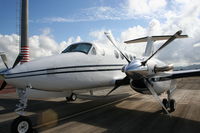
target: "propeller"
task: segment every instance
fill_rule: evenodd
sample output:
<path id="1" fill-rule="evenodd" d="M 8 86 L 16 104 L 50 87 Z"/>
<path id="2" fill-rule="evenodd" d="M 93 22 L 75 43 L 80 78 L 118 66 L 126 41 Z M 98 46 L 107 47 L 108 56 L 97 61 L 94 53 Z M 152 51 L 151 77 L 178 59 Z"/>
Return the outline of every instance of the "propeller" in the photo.
<path id="1" fill-rule="evenodd" d="M 16 59 L 14 63 L 12 68 L 14 68 L 23 58 L 24 57 L 20 54 L 19 54 Z"/>
<path id="2" fill-rule="evenodd" d="M 4 80 L 0 88 L 0 91 L 4 89 L 6 86 L 7 84 Z"/>
<path id="3" fill-rule="evenodd" d="M 7 64 L 7 58 L 4 52 L 1 52 L 0 55 L 3 62 L 7 69 L 9 68 Z"/>
<path id="4" fill-rule="evenodd" d="M 116 80 L 114 88 L 110 91 L 108 92 L 106 96 L 108 96 L 110 94 L 119 87 L 123 85 L 128 85 L 130 83 L 130 79 L 127 75 L 124 79 L 120 80 Z"/>
<path id="5" fill-rule="evenodd" d="M 18 65 L 19 63 L 23 58 L 23 56 L 19 54 L 16 59 L 13 65 L 12 69 L 16 67 L 17 63 Z M 7 63 L 7 59 L 5 54 L 4 53 L 0 53 L 0 55 L 7 69 L 9 69 Z M 0 88 L 0 91 L 4 89 L 7 85 L 6 81 L 3 81 L 3 82 Z"/>
<path id="6" fill-rule="evenodd" d="M 124 55 L 124 57 L 127 61 L 129 64 L 131 62 L 124 54 L 121 50 L 117 47 L 116 42 L 111 33 L 105 32 L 104 33 L 106 36 L 115 47 L 120 53 L 123 57 Z"/>
<path id="7" fill-rule="evenodd" d="M 109 92 L 108 93 L 106 96 L 107 96 L 111 93 L 118 88 L 123 85 L 128 85 L 130 83 L 130 79 L 127 75 L 126 77 L 123 78 L 125 79 L 120 80 L 116 80 L 114 88 Z M 123 52 L 117 47 L 116 42 L 111 33 L 107 32 L 104 32 L 104 33 L 109 40 L 120 53 L 127 61 L 128 63 L 132 62 L 126 57 L 128 56 L 125 56 Z"/>
<path id="8" fill-rule="evenodd" d="M 150 57 L 145 60 L 146 61 L 141 62 L 141 63 L 144 67 L 148 61 L 149 60 L 162 49 L 172 42 L 174 40 L 181 35 L 182 31 L 180 31 L 182 30 L 178 31 L 165 42 L 160 48 L 153 53 Z"/>

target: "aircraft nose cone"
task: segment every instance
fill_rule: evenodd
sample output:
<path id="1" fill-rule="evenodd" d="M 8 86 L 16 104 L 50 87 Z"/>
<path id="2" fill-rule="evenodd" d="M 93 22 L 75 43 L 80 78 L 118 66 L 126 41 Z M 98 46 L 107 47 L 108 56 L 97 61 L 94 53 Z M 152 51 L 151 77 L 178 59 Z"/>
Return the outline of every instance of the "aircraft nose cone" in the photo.
<path id="1" fill-rule="evenodd" d="M 141 65 L 141 62 L 139 61 L 134 61 L 130 63 L 124 68 L 124 72 L 126 73 L 134 71 L 138 71 L 136 70 L 140 69 Z"/>

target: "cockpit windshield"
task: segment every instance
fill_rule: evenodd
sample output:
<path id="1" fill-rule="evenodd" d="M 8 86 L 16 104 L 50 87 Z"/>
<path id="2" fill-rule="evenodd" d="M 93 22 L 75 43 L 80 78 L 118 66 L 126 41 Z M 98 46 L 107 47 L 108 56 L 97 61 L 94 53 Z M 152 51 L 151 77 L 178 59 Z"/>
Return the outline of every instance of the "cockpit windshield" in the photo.
<path id="1" fill-rule="evenodd" d="M 76 43 L 78 44 L 73 44 L 69 46 L 63 51 L 62 52 L 62 53 L 75 52 L 82 52 L 86 54 L 88 54 L 88 53 L 90 50 L 92 46 L 92 44 L 88 43 Z"/>

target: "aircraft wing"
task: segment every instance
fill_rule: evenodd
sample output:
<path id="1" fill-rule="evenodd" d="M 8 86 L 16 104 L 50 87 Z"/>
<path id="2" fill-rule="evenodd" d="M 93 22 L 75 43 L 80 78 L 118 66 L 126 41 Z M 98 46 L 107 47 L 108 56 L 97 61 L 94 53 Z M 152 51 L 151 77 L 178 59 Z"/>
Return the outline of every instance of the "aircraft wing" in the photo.
<path id="1" fill-rule="evenodd" d="M 152 77 L 152 80 L 155 82 L 170 80 L 179 78 L 194 77 L 200 77 L 200 69 L 195 69 L 197 70 L 191 70 L 177 71 L 167 72 L 162 75 L 158 75 L 154 77 Z"/>

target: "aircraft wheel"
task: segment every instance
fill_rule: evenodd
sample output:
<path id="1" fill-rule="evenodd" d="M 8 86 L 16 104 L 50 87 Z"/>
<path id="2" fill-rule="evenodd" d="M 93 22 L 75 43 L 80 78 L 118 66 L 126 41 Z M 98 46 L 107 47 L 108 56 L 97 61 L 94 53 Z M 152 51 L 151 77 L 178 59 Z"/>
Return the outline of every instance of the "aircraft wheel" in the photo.
<path id="1" fill-rule="evenodd" d="M 69 97 L 66 97 L 66 101 L 71 101 Z"/>
<path id="2" fill-rule="evenodd" d="M 73 93 L 69 96 L 71 97 L 66 97 L 66 100 L 69 101 L 75 101 L 77 99 L 77 95 L 74 93 Z"/>
<path id="3" fill-rule="evenodd" d="M 168 108 L 168 101 L 165 97 L 162 102 L 166 109 Z M 164 108 L 162 108 L 163 112 L 166 112 Z"/>
<path id="4" fill-rule="evenodd" d="M 77 99 L 77 95 L 74 93 L 72 93 L 70 97 L 71 101 L 75 101 Z"/>
<path id="5" fill-rule="evenodd" d="M 170 102 L 170 110 L 171 112 L 175 111 L 175 104 L 176 104 L 174 99 L 171 99 Z"/>
<path id="6" fill-rule="evenodd" d="M 31 120 L 27 117 L 23 116 L 19 116 L 19 117 L 15 119 L 12 123 L 11 128 L 11 132 L 14 133 L 31 133 L 32 131 L 32 125 Z"/>
<path id="7" fill-rule="evenodd" d="M 168 101 L 165 97 L 162 102 L 166 109 L 168 108 Z"/>

